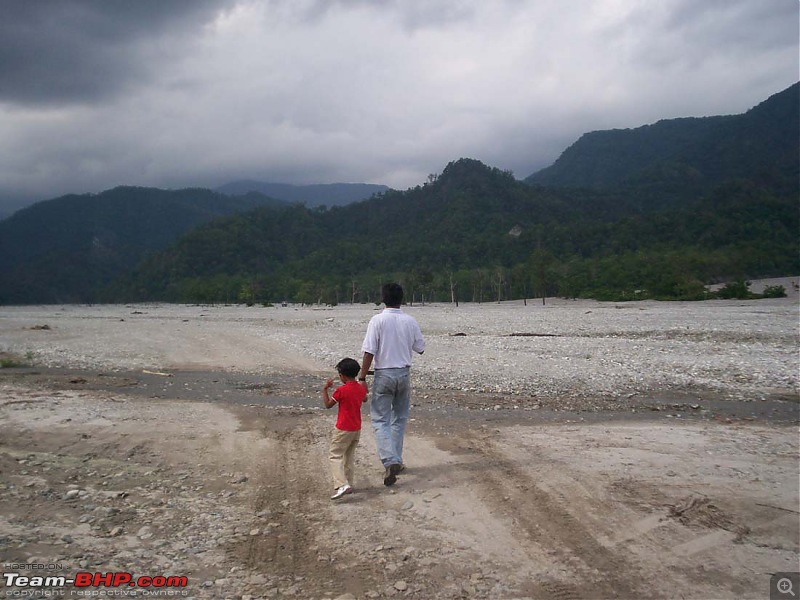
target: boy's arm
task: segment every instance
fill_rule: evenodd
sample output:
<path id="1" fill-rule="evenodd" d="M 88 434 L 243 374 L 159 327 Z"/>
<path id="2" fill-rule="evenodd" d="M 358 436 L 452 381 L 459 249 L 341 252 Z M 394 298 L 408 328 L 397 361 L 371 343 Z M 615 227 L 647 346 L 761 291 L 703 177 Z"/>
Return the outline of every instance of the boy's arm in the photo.
<path id="1" fill-rule="evenodd" d="M 336 403 L 330 396 L 329 392 L 329 388 L 333 386 L 333 379 L 328 379 L 325 383 L 322 388 L 322 393 L 323 401 L 325 408 L 329 409 L 333 407 Z"/>

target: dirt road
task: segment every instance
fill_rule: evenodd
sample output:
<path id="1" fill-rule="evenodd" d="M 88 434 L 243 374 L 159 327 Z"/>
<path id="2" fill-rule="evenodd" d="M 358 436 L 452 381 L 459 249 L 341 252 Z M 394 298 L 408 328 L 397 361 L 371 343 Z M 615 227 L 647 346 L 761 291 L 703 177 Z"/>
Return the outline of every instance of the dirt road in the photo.
<path id="1" fill-rule="evenodd" d="M 99 594 L 176 595 L 200 598 L 653 598 L 768 598 L 771 574 L 799 570 L 798 427 L 796 398 L 782 396 L 750 407 L 716 398 L 657 402 L 652 398 L 632 398 L 611 408 L 600 398 L 586 398 L 561 412 L 542 399 L 530 410 L 512 410 L 522 400 L 495 393 L 467 393 L 418 386 L 406 446 L 407 469 L 392 488 L 383 486 L 368 418 L 358 452 L 354 494 L 334 503 L 325 455 L 334 414 L 322 409 L 317 390 L 328 367 L 280 340 L 265 340 L 274 353 L 269 371 L 258 374 L 230 370 L 241 354 L 264 351 L 257 340 L 217 340 L 212 358 L 197 337 L 181 337 L 161 323 L 152 337 L 144 335 L 128 348 L 163 345 L 173 353 L 156 368 L 19 367 L 0 369 L 0 552 L 7 574 L 72 577 L 78 572 L 129 572 L 136 576 L 187 577 L 186 588 L 102 588 Z M 88 341 L 51 316 L 49 348 L 74 349 Z M 24 323 L 0 320 L 0 331 L 16 344 L 43 334 L 35 317 Z M 27 587 L 7 578 L 0 595 L 54 596 L 59 585 Z M 67 585 L 65 596 L 87 591 Z M 109 321 L 92 331 L 100 336 Z M 201 327 L 196 335 L 214 335 Z"/>

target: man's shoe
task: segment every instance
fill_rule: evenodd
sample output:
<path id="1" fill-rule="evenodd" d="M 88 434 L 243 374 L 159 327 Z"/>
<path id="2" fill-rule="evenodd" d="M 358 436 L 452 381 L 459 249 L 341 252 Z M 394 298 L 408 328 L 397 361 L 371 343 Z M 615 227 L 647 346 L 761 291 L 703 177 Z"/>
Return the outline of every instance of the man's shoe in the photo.
<path id="1" fill-rule="evenodd" d="M 392 473 L 390 468 L 386 468 L 383 481 L 385 486 L 390 486 L 395 483 L 397 478 L 395 474 Z"/>
<path id="2" fill-rule="evenodd" d="M 331 497 L 332 500 L 340 499 L 345 495 L 353 492 L 353 488 L 349 484 L 345 484 L 337 489 Z"/>
<path id="3" fill-rule="evenodd" d="M 384 481 L 384 485 L 389 486 L 393 485 L 397 481 L 397 476 L 403 469 L 402 464 L 392 464 L 385 470 Z"/>

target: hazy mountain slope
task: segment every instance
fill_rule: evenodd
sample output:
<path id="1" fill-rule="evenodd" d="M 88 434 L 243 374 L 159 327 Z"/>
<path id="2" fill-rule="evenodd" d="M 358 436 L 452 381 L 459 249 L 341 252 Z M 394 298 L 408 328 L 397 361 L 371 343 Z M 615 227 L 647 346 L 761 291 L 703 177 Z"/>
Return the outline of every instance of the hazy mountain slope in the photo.
<path id="1" fill-rule="evenodd" d="M 168 191 L 153 188 L 119 187 L 96 195 L 70 195 L 38 203 L 17 212 L 0 224 L 0 303 L 42 303 L 91 301 L 98 287 L 131 268 L 149 251 L 163 248 L 194 227 L 220 216 L 248 210 L 260 205 L 277 205 L 278 201 L 257 194 L 234 198 L 203 189 Z"/>
<path id="2" fill-rule="evenodd" d="M 227 183 L 215 190 L 228 195 L 238 196 L 254 191 L 271 197 L 289 202 L 301 202 L 310 207 L 319 206 L 339 206 L 366 199 L 375 194 L 384 192 L 391 189 L 384 185 L 357 183 L 347 183 L 296 185 L 248 180 Z"/>

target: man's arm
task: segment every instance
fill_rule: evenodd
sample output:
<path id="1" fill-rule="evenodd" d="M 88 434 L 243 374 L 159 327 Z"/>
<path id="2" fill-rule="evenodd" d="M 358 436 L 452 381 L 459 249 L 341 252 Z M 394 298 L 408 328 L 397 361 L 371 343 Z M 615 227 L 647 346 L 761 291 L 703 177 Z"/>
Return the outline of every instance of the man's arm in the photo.
<path id="1" fill-rule="evenodd" d="M 358 376 L 358 380 L 363 382 L 366 378 L 366 376 L 371 366 L 373 361 L 374 355 L 368 352 L 364 352 L 362 362 L 361 369 Z"/>
<path id="2" fill-rule="evenodd" d="M 422 355 L 424 353 L 426 346 L 425 341 L 418 324 L 414 320 L 414 340 L 412 346 L 412 350 L 418 354 Z"/>

